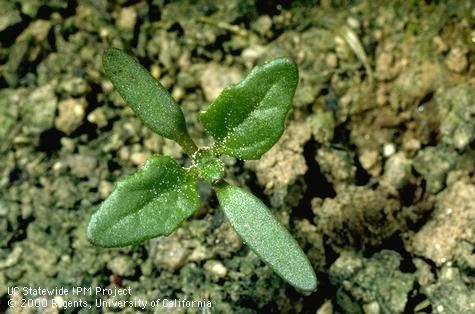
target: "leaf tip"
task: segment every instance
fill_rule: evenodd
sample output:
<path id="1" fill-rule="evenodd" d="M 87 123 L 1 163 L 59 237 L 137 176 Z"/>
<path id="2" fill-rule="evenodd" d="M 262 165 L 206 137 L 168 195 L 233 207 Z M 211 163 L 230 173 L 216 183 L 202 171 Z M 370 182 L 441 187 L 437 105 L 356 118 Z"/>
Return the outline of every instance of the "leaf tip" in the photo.
<path id="1" fill-rule="evenodd" d="M 286 68 L 287 73 L 292 75 L 295 82 L 295 85 L 297 85 L 299 76 L 298 75 L 298 67 L 296 63 L 292 58 L 288 57 L 281 57 L 274 60 L 272 60 L 278 64 L 279 64 Z"/>
<path id="2" fill-rule="evenodd" d="M 117 62 L 119 60 L 122 58 L 126 57 L 127 59 L 128 55 L 126 53 L 119 49 L 115 48 L 108 48 L 103 52 L 102 59 L 102 63 L 106 76 L 110 79 L 112 79 L 112 76 L 116 74 L 114 72 L 118 71 Z"/>
<path id="3" fill-rule="evenodd" d="M 304 281 L 297 283 L 299 284 L 294 284 L 294 287 L 304 292 L 313 292 L 317 290 L 317 279 L 314 271 L 312 270 L 309 274 L 308 278 Z"/>

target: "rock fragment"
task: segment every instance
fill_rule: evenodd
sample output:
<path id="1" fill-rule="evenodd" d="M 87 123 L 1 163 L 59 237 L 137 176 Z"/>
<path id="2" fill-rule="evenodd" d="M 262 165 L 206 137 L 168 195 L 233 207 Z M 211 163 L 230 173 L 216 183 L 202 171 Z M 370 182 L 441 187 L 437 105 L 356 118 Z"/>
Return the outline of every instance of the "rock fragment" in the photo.
<path id="1" fill-rule="evenodd" d="M 22 105 L 21 115 L 25 125 L 30 128 L 38 132 L 44 131 L 51 128 L 53 126 L 55 113 L 57 104 L 57 99 L 52 85 L 43 85 L 33 90 L 29 96 L 24 99 L 24 103 Z"/>
<path id="2" fill-rule="evenodd" d="M 78 128 L 82 124 L 85 114 L 85 107 L 86 105 L 84 99 L 77 99 L 71 98 L 66 100 L 59 102 L 58 107 L 59 111 L 58 115 L 55 120 L 55 127 L 59 130 L 67 134 L 70 134 Z"/>
<path id="3" fill-rule="evenodd" d="M 409 244 L 415 254 L 423 256 L 431 260 L 437 265 L 442 265 L 450 261 L 454 261 L 459 257 L 459 253 L 463 251 L 461 247 L 465 242 L 475 245 L 475 185 L 460 181 L 452 185 L 438 196 L 438 201 L 436 209 L 431 218 L 413 238 Z"/>

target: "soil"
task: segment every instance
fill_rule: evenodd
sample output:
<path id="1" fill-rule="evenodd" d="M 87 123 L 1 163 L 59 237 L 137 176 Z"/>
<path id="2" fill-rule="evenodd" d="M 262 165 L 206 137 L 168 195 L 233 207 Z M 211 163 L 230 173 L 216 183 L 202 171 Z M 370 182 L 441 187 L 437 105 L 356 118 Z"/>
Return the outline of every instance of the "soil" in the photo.
<path id="1" fill-rule="evenodd" d="M 178 1 L 0 0 L 0 211 L 0 312 L 16 313 L 139 312 L 140 306 L 94 307 L 68 306 L 68 302 L 79 299 L 70 295 L 39 296 L 10 292 L 12 287 L 80 287 L 131 288 L 131 296 L 88 295 L 80 297 L 91 304 L 97 300 L 211 300 L 211 308 L 161 306 L 144 308 L 149 313 L 475 313 L 475 4 L 469 0 L 453 1 L 291 1 Z M 290 56 L 298 64 L 300 79 L 286 131 L 279 142 L 258 161 L 242 161 L 226 157 L 227 179 L 259 196 L 297 239 L 317 271 L 318 290 L 303 295 L 284 282 L 245 245 L 222 215 L 211 187 L 200 182 L 201 208 L 169 237 L 156 238 L 139 245 L 117 249 L 96 248 L 88 242 L 85 229 L 91 215 L 114 188 L 115 181 L 136 171 L 152 153 L 171 156 L 184 165 L 190 162 L 177 144 L 152 133 L 129 109 L 102 73 L 101 54 L 108 47 L 121 48 L 137 58 L 171 93 L 183 109 L 191 135 L 201 147 L 211 142 L 196 117 L 228 84 L 238 82 L 255 65 L 279 56 Z M 22 299 L 48 303 L 46 307 L 11 307 L 12 300 L 20 304 Z"/>

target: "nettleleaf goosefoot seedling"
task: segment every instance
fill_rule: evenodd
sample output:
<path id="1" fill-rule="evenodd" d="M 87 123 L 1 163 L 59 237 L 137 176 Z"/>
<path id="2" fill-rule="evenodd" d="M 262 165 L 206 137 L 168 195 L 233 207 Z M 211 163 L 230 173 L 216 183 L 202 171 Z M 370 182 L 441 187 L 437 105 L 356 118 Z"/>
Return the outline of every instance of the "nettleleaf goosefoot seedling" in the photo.
<path id="1" fill-rule="evenodd" d="M 119 247 L 135 244 L 154 237 L 169 235 L 199 208 L 199 197 L 196 187 L 197 178 L 205 180 L 212 184 L 224 214 L 241 238 L 263 261 L 292 286 L 303 291 L 312 291 L 316 289 L 317 282 L 315 273 L 308 259 L 294 238 L 259 199 L 245 190 L 229 184 L 224 179 L 224 164 L 219 158 L 223 154 L 242 159 L 258 159 L 276 143 L 283 133 L 285 120 L 291 106 L 298 80 L 298 71 L 294 62 L 287 58 L 279 58 L 254 68 L 241 83 L 226 88 L 208 108 L 200 113 L 200 120 L 214 139 L 214 145 L 210 148 L 198 149 L 187 130 L 184 116 L 179 106 L 164 87 L 143 67 L 134 59 L 119 49 L 108 49 L 103 56 L 103 63 L 106 74 L 122 97 L 148 127 L 162 136 L 176 141 L 192 159 L 192 165 L 188 168 L 183 168 L 169 156 L 151 156 L 137 173 L 118 182 L 115 189 L 92 216 L 87 229 L 88 237 L 93 244 L 105 247 Z"/>

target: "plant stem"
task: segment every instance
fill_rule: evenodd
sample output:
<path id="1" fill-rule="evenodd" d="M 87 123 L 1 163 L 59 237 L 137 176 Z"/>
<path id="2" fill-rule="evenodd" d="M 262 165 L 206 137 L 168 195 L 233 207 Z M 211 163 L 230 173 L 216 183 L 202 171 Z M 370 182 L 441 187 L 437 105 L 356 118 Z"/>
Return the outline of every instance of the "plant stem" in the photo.
<path id="1" fill-rule="evenodd" d="M 198 149 L 198 147 L 197 146 L 189 135 L 190 134 L 186 133 L 186 137 L 185 135 L 178 143 L 183 149 L 187 155 L 192 156 Z"/>

